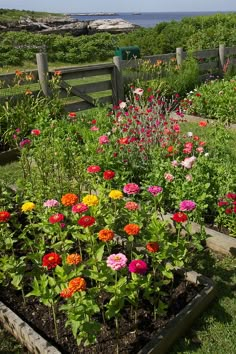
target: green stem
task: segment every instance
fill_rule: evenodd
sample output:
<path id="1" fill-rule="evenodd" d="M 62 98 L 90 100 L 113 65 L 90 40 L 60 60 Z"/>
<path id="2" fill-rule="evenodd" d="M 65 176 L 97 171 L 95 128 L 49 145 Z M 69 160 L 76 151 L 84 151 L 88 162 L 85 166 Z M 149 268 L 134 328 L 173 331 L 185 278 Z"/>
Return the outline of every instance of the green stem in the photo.
<path id="1" fill-rule="evenodd" d="M 55 311 L 54 304 L 51 304 L 52 311 L 54 324 L 55 334 L 57 340 L 59 339 L 58 332 L 57 324 L 56 320 L 56 316 Z"/>

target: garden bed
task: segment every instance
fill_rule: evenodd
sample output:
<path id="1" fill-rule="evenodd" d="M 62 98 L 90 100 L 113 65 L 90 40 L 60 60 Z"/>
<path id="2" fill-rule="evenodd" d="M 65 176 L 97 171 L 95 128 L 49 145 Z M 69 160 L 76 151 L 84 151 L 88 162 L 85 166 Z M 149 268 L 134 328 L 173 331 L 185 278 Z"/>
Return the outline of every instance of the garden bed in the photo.
<path id="1" fill-rule="evenodd" d="M 11 162 L 16 161 L 19 157 L 19 150 L 17 149 L 11 149 L 11 150 L 0 152 L 0 165 L 4 165 Z"/>
<path id="2" fill-rule="evenodd" d="M 121 334 L 120 341 L 120 353 L 152 353 L 158 351 L 158 353 L 165 353 L 175 340 L 185 332 L 194 320 L 206 307 L 215 296 L 215 288 L 211 280 L 195 272 L 182 273 L 181 277 L 178 275 L 175 279 L 175 286 L 168 300 L 169 304 L 166 316 L 158 316 L 157 320 L 153 321 L 151 316 L 145 303 L 140 308 L 138 315 L 138 323 L 136 328 L 129 323 L 129 311 L 126 311 L 125 315 L 121 316 L 120 321 Z M 65 328 L 63 315 L 59 313 L 60 324 L 59 326 L 59 342 L 54 341 L 54 335 L 52 318 L 50 318 L 49 311 L 34 298 L 28 298 L 26 307 L 22 302 L 21 296 L 15 291 L 5 290 L 1 289 L 1 299 L 6 305 L 0 304 L 0 319 L 6 329 L 10 331 L 19 341 L 33 353 L 78 353 L 78 348 L 75 341 L 67 328 Z M 108 322 L 104 327 L 101 334 L 98 338 L 98 344 L 84 348 L 79 346 L 79 353 L 105 353 L 108 346 L 114 353 L 116 348 L 115 331 L 113 324 Z M 22 320 L 6 307 L 7 305 L 22 318 Z M 35 329 L 29 328 L 25 321 L 31 325 Z M 44 340 L 41 335 L 47 339 Z"/>

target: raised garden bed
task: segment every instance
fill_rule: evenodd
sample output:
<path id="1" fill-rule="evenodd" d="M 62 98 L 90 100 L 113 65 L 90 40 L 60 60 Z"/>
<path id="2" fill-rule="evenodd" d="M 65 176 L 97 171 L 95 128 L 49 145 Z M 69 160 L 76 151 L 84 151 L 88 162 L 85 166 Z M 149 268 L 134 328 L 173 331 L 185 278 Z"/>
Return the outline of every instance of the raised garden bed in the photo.
<path id="1" fill-rule="evenodd" d="M 126 353 L 137 353 L 141 354 L 154 353 L 167 353 L 169 348 L 174 342 L 178 338 L 187 330 L 196 318 L 209 304 L 213 299 L 216 292 L 213 282 L 209 279 L 193 271 L 189 272 L 180 271 L 181 275 L 185 279 L 177 287 L 173 294 L 173 300 L 175 300 L 168 312 L 168 315 L 163 318 L 158 318 L 156 328 L 153 328 L 153 333 L 149 332 L 150 319 L 146 318 L 145 311 L 140 314 L 142 324 L 137 330 L 137 332 L 130 330 L 128 336 L 126 332 L 124 342 L 121 337 L 121 343 L 127 346 L 119 352 Z M 77 353 L 78 349 L 74 340 L 74 349 L 65 346 L 65 349 L 55 344 L 55 346 L 50 343 L 53 339 L 44 339 L 36 330 L 31 328 L 26 322 L 19 317 L 4 304 L 0 302 L 0 320 L 5 328 L 13 334 L 30 352 L 43 354 L 48 353 Z M 108 345 L 110 349 L 112 345 L 111 336 L 115 329 L 111 327 L 111 333 L 106 333 L 107 337 L 105 343 L 97 348 L 93 346 L 79 349 L 79 353 L 105 353 Z M 44 324 L 45 331 L 44 336 L 50 336 L 50 325 Z M 21 317 L 27 318 L 26 311 L 24 316 L 24 306 L 20 305 L 17 311 L 22 313 Z M 40 320 L 43 324 L 44 319 L 40 314 Z M 42 328 L 38 331 L 42 334 Z M 71 336 L 66 338 L 68 342 Z M 131 344 L 127 341 L 131 339 Z M 66 334 L 62 332 L 62 336 Z"/>

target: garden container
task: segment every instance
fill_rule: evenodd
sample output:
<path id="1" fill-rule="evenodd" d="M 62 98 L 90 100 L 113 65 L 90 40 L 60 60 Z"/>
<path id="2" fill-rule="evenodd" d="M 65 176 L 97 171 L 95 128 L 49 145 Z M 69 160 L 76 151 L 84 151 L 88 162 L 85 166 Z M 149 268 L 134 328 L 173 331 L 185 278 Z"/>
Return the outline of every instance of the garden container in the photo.
<path id="1" fill-rule="evenodd" d="M 119 56 L 122 60 L 129 60 L 135 58 L 140 58 L 140 50 L 138 46 L 128 46 L 126 47 L 117 47 L 115 51 L 115 56 Z"/>

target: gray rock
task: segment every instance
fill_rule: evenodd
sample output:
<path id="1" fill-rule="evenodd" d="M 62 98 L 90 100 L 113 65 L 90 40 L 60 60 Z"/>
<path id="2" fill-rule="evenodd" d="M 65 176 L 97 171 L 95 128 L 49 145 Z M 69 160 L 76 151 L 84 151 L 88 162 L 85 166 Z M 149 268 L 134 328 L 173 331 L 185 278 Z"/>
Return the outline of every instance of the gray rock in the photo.
<path id="1" fill-rule="evenodd" d="M 118 33 L 129 32 L 135 29 L 141 27 L 139 26 L 131 23 L 122 19 L 118 18 L 116 19 L 105 19 L 90 21 L 89 26 L 89 33 L 107 32 L 112 33 Z"/>

